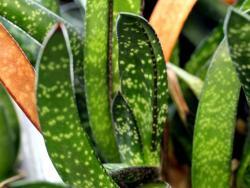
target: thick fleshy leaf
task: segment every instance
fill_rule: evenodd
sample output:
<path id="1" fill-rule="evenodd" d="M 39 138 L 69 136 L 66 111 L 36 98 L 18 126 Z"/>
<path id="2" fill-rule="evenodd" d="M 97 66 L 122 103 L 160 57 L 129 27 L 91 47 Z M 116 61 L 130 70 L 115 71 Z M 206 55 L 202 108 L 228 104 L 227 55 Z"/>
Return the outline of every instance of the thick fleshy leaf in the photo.
<path id="1" fill-rule="evenodd" d="M 120 15 L 117 26 L 119 49 L 119 66 L 122 92 L 133 112 L 140 132 L 143 148 L 145 163 L 149 165 L 159 165 L 159 160 L 160 144 L 164 125 L 166 120 L 168 95 L 167 88 L 167 76 L 164 58 L 157 36 L 146 20 L 141 17 L 131 14 L 124 14 L 126 13 Z"/>
<path id="2" fill-rule="evenodd" d="M 116 35 L 116 19 L 119 11 L 139 13 L 141 0 L 133 0 L 135 1 L 125 0 L 122 1 L 118 0 L 110 1 L 104 0 L 88 0 L 86 10 L 86 26 L 85 30 L 86 32 L 84 44 L 85 48 L 84 52 L 85 56 L 84 68 L 86 84 L 87 107 L 89 113 L 90 123 L 96 144 L 100 151 L 104 160 L 108 160 L 110 162 L 115 162 L 119 161 L 119 156 L 117 147 L 115 143 L 115 138 L 112 133 L 113 131 L 110 111 L 111 107 L 112 99 L 114 95 L 114 91 L 117 91 L 120 87 L 120 83 L 118 69 L 118 59 L 117 55 L 118 53 Z M 102 137 L 98 136 L 102 133 Z M 80 1 L 83 6 L 83 1 Z"/>
<path id="3" fill-rule="evenodd" d="M 0 16 L 0 21 L 4 26 L 17 42 L 20 46 L 23 51 L 34 67 L 39 50 L 41 46 L 41 44 L 25 32 L 20 28 L 13 24 L 3 17 Z"/>
<path id="4" fill-rule="evenodd" d="M 117 38 L 116 23 L 120 12 L 128 12 L 136 14 L 140 14 L 141 10 L 142 2 L 144 0 L 132 0 L 134 1 L 128 0 L 113 0 L 113 16 L 112 14 L 113 20 L 113 34 L 112 53 L 112 67 L 113 71 L 112 73 L 113 85 L 112 83 L 113 96 L 119 89 L 120 91 L 120 81 L 118 63 L 118 45 Z"/>
<path id="5" fill-rule="evenodd" d="M 95 141 L 102 157 L 106 160 L 110 162 L 119 162 L 119 156 L 113 132 L 110 110 L 110 103 L 108 83 L 109 82 L 108 73 L 107 69 L 109 60 L 108 59 L 108 50 L 109 42 L 108 38 L 109 34 L 109 24 L 108 20 L 109 16 L 109 2 L 105 0 L 87 0 L 86 18 L 86 22 L 84 48 L 85 59 L 84 62 L 84 67 L 86 86 L 87 107 L 88 109 L 90 125 L 92 130 Z"/>
<path id="6" fill-rule="evenodd" d="M 38 85 L 37 92 L 40 122 L 42 126 L 42 130 L 46 143 L 49 154 L 56 168 L 64 181 L 72 186 L 83 187 L 116 187 L 111 178 L 106 173 L 101 164 L 96 157 L 91 145 L 86 134 L 82 129 L 75 101 L 73 90 L 72 70 L 73 62 L 67 31 L 63 25 L 55 26 L 43 44 L 44 48 L 41 50 L 38 65 Z"/>
<path id="7" fill-rule="evenodd" d="M 200 78 L 203 79 L 205 78 L 206 74 L 208 68 L 212 57 L 214 52 L 217 48 L 223 37 L 223 31 L 221 27 L 222 26 L 220 26 L 213 31 L 208 38 L 204 39 L 204 40 L 197 48 L 191 57 L 191 59 L 186 63 L 185 68 L 188 72 L 195 75 L 199 75 Z M 201 73 L 202 71 L 206 73 Z M 202 70 L 205 69 L 204 71 Z"/>
<path id="8" fill-rule="evenodd" d="M 48 9 L 58 14 L 59 14 L 60 11 L 59 2 L 58 0 L 33 0 L 35 1 L 42 5 Z"/>
<path id="9" fill-rule="evenodd" d="M 32 66 L 24 54 L 21 49 L 3 26 L 4 25 L 0 25 L 0 42 L 1 40 L 0 47 L 0 81 L 5 87 L 11 95 L 16 102 L 22 109 L 29 118 L 34 125 L 39 129 L 39 125 L 36 107 L 35 88 L 35 74 L 34 70 Z"/>
<path id="10" fill-rule="evenodd" d="M 184 70 L 174 65 L 175 64 L 168 63 L 167 65 L 167 69 L 168 68 L 174 71 L 178 76 L 180 78 L 189 86 L 196 96 L 198 99 L 200 96 L 203 85 L 203 81 L 199 79 L 200 78 L 194 76 L 190 74 Z"/>
<path id="11" fill-rule="evenodd" d="M 15 2 L 7 0 L 0 0 L 0 15 L 4 17 L 8 20 L 12 22 L 26 32 L 32 37 L 38 41 L 38 42 L 42 43 L 46 35 L 53 25 L 58 22 L 65 23 L 66 26 L 69 32 L 70 40 L 72 51 L 74 63 L 74 85 L 75 89 L 74 91 L 76 96 L 78 109 L 81 119 L 85 124 L 88 120 L 86 109 L 84 92 L 83 65 L 83 56 L 82 49 L 83 51 L 82 38 L 79 30 L 74 27 L 52 12 L 46 9 L 36 2 L 32 0 L 23 0 L 21 1 L 15 0 Z M 25 111 L 29 109 L 24 108 Z"/>
<path id="12" fill-rule="evenodd" d="M 167 61 L 169 61 L 169 59 L 176 44 L 176 42 L 178 38 L 183 26 L 188 16 L 197 0 L 159 0 L 152 14 L 150 19 L 150 23 L 155 30 L 161 42 L 165 59 Z"/>
<path id="13" fill-rule="evenodd" d="M 250 34 L 248 34 L 248 33 L 250 29 L 250 16 L 244 15 L 241 11 L 231 10 L 228 15 L 227 20 L 225 24 L 225 32 L 229 46 L 230 54 L 238 74 L 240 80 L 248 101 L 249 106 L 250 104 L 250 51 L 249 49 L 250 45 Z"/>
<path id="14" fill-rule="evenodd" d="M 65 185 L 55 184 L 47 182 L 32 182 L 22 181 L 18 181 L 13 183 L 12 183 L 7 186 L 10 188 L 70 188 L 70 186 Z"/>
<path id="15" fill-rule="evenodd" d="M 230 182 L 231 170 L 230 172 L 232 153 L 233 137 L 235 126 L 235 118 L 240 88 L 240 84 L 230 58 L 228 51 L 227 45 L 225 40 L 223 40 L 216 52 L 211 63 L 203 89 L 196 117 L 192 158 L 192 184 L 193 188 L 205 188 L 209 185 L 212 187 L 230 187 Z"/>
<path id="16" fill-rule="evenodd" d="M 121 159 L 122 162 L 131 165 L 142 165 L 144 162 L 142 149 L 142 145 L 139 131 L 136 122 L 135 118 L 132 111 L 129 107 L 127 103 L 120 92 L 116 95 L 116 96 L 113 102 L 112 111 L 115 133 Z"/>

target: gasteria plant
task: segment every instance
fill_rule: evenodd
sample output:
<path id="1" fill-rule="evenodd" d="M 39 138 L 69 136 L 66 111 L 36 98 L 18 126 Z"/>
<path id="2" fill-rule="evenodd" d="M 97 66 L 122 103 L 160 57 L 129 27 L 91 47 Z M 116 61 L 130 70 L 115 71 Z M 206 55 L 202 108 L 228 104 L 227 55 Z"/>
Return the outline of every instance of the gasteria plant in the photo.
<path id="1" fill-rule="evenodd" d="M 249 171 L 249 142 L 250 134 L 246 133 L 245 148 L 237 171 L 231 172 L 234 146 L 238 144 L 234 134 L 239 132 L 237 109 L 242 108 L 239 98 L 244 101 L 244 95 L 240 96 L 241 86 L 249 105 L 250 98 L 249 77 L 250 18 L 248 14 L 250 7 L 250 0 L 241 1 L 229 9 L 224 22 L 224 29 L 220 22 L 210 36 L 201 43 L 186 64 L 184 69 L 180 68 L 178 52 L 182 51 L 175 42 L 184 21 L 196 1 L 192 0 L 183 3 L 179 0 L 170 0 L 160 1 L 150 19 L 155 31 L 145 19 L 139 15 L 143 4 L 138 0 L 86 0 L 76 0 L 81 10 L 76 15 L 84 23 L 84 27 L 79 27 L 65 20 L 60 13 L 59 1 L 51 0 L 0 0 L 0 81 L 12 97 L 44 137 L 49 155 L 57 171 L 65 184 L 60 185 L 43 182 L 34 182 L 18 181 L 12 182 L 13 178 L 8 179 L 13 173 L 18 150 L 19 137 L 18 122 L 10 99 L 5 90 L 1 88 L 0 95 L 0 179 L 0 186 L 17 187 L 167 187 L 167 182 L 178 188 L 178 181 L 182 183 L 181 176 L 185 173 L 186 187 L 203 188 L 215 187 L 224 188 L 233 186 L 239 188 L 250 186 Z M 170 17 L 182 13 L 175 21 L 175 28 L 172 21 L 164 16 L 165 7 Z M 172 49 L 176 44 L 172 59 L 174 63 L 168 63 Z M 212 3 L 202 0 L 203 5 Z M 182 80 L 180 86 L 176 76 Z M 169 89 L 172 97 L 167 95 Z M 191 184 L 187 184 L 190 176 Z M 186 34 L 193 40 L 192 35 Z M 177 174 L 180 179 L 176 180 Z"/>

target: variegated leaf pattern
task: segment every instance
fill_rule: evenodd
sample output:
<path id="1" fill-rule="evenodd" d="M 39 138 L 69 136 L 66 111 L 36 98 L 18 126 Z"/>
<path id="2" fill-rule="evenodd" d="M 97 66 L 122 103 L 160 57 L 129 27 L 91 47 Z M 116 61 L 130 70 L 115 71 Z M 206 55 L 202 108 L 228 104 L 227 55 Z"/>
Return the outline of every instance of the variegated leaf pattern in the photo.
<path id="1" fill-rule="evenodd" d="M 250 34 L 245 33 L 249 31 L 250 31 L 250 16 L 242 14 L 244 13 L 233 9 L 229 12 L 227 22 L 226 20 L 225 27 L 225 32 L 227 37 L 228 45 L 229 43 L 230 54 L 237 71 L 240 80 L 248 101 L 248 104 L 250 104 L 250 50 Z"/>
<path id="2" fill-rule="evenodd" d="M 37 93 L 39 112 L 40 121 L 47 148 L 50 156 L 56 168 L 64 181 L 72 186 L 83 187 L 116 187 L 116 185 L 108 175 L 96 157 L 86 134 L 82 129 L 76 105 L 73 91 L 72 70 L 73 62 L 68 35 L 64 26 L 62 25 L 57 25 L 53 29 L 43 44 L 44 48 L 41 50 L 38 65 L 38 72 Z"/>
<path id="3" fill-rule="evenodd" d="M 136 122 L 135 118 L 132 111 L 128 105 L 124 98 L 120 92 L 118 92 L 118 93 L 114 99 L 112 109 L 112 113 L 116 138 L 122 162 L 129 165 L 140 165 L 144 164 L 143 154 L 142 149 L 142 145 L 139 131 Z"/>
<path id="4" fill-rule="evenodd" d="M 216 52 L 211 63 L 203 89 L 196 117 L 193 145 L 192 162 L 192 188 L 205 188 L 209 185 L 212 187 L 230 187 L 230 181 L 231 171 L 230 171 L 234 129 L 235 129 L 235 120 L 240 88 L 240 84 L 230 58 L 226 42 L 227 41 L 223 40 Z"/>
<path id="5" fill-rule="evenodd" d="M 159 163 L 160 142 L 165 121 L 166 121 L 167 109 L 167 100 L 168 96 L 167 89 L 167 76 L 165 64 L 160 44 L 155 33 L 146 20 L 141 17 L 131 14 L 121 13 L 118 21 L 117 28 L 119 48 L 119 67 L 120 73 L 122 94 L 126 97 L 127 101 L 133 112 L 140 132 L 143 148 L 145 163 L 152 165 L 158 165 Z"/>
<path id="6" fill-rule="evenodd" d="M 59 1 L 57 0 L 33 0 L 35 1 L 42 5 L 48 9 L 56 13 L 57 14 L 61 13 L 60 12 Z"/>

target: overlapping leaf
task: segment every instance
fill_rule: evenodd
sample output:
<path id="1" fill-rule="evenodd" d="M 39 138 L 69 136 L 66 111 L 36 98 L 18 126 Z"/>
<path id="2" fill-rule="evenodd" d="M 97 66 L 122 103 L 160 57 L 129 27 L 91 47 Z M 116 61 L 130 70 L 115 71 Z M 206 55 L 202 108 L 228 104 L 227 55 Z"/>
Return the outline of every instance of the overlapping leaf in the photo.
<path id="1" fill-rule="evenodd" d="M 142 165 L 144 162 L 142 150 L 142 145 L 139 131 L 132 111 L 123 97 L 120 92 L 116 95 L 116 96 L 113 102 L 112 111 L 115 133 L 121 159 L 122 162 L 126 164 L 133 165 Z"/>
<path id="2" fill-rule="evenodd" d="M 8 31 L 18 43 L 23 51 L 25 52 L 25 54 L 32 64 L 34 67 L 39 50 L 41 46 L 41 44 L 25 32 L 23 30 L 7 20 L 3 17 L 0 16 L 0 21 Z"/>
<path id="3" fill-rule="evenodd" d="M 72 51 L 74 62 L 74 82 L 75 90 L 74 90 L 77 100 L 80 117 L 83 122 L 87 122 L 87 114 L 85 106 L 84 86 L 83 73 L 83 55 L 82 51 L 83 49 L 82 42 L 82 38 L 80 32 L 68 23 L 67 23 L 61 18 L 52 12 L 32 0 L 25 0 L 21 1 L 17 0 L 13 1 L 5 0 L 0 0 L 0 15 L 4 17 L 8 20 L 12 22 L 26 32 L 32 37 L 41 43 L 44 39 L 46 35 L 53 25 L 57 22 L 61 22 L 65 24 L 69 32 L 71 47 L 72 45 Z M 24 106 L 23 109 L 27 110 Z"/>
<path id="4" fill-rule="evenodd" d="M 35 88 L 35 74 L 33 68 L 24 54 L 17 44 L 4 27 L 0 25 L 0 57 L 1 61 L 0 62 L 0 81 L 5 87 L 17 103 L 24 111 L 29 118 L 39 130 L 39 125 L 37 113 L 36 109 Z"/>
<path id="5" fill-rule="evenodd" d="M 41 51 L 38 66 L 38 85 L 37 92 L 39 112 L 40 121 L 49 154 L 56 168 L 64 181 L 72 186 L 83 187 L 116 187 L 96 157 L 87 137 L 81 126 L 78 114 L 73 91 L 72 72 L 73 61 L 67 33 L 63 25 L 59 25 L 54 28 L 42 46 L 46 46 Z"/>
<path id="6" fill-rule="evenodd" d="M 65 185 L 55 184 L 47 182 L 30 182 L 22 181 L 18 181 L 13 183 L 12 183 L 7 186 L 10 188 L 70 188 L 70 186 Z"/>
<path id="7" fill-rule="evenodd" d="M 118 20 L 117 28 L 119 48 L 119 66 L 121 82 L 122 93 L 126 98 L 134 114 L 138 126 L 142 141 L 145 163 L 153 165 L 155 164 L 159 164 L 159 160 L 160 142 L 165 121 L 166 121 L 167 107 L 167 77 L 165 63 L 159 42 L 153 30 L 143 18 L 130 14 L 121 14 Z"/>
<path id="8" fill-rule="evenodd" d="M 249 54 L 250 54 L 249 48 L 250 40 L 250 34 L 248 34 L 250 27 L 250 17 L 242 12 L 234 10 L 230 10 L 228 14 L 227 20 L 225 24 L 225 32 L 230 50 L 230 54 L 242 85 L 244 91 L 249 105 L 250 103 L 250 87 L 249 89 L 250 83 L 250 58 Z M 249 169 L 250 159 L 249 146 L 250 148 L 249 141 L 249 133 L 246 142 L 245 151 L 243 157 L 239 170 L 237 177 L 237 186 L 244 188 L 250 186 L 249 177 Z"/>
<path id="9" fill-rule="evenodd" d="M 39 3 L 45 7 L 58 14 L 59 14 L 60 11 L 59 2 L 58 0 L 33 0 Z"/>
<path id="10" fill-rule="evenodd" d="M 112 133 L 113 131 L 110 111 L 113 94 L 120 86 L 118 70 L 118 60 L 117 53 L 118 55 L 115 24 L 117 16 L 119 11 L 124 11 L 138 13 L 140 9 L 140 4 L 141 0 L 137 0 L 133 1 L 127 0 L 120 1 L 120 0 L 109 1 L 105 0 L 87 0 L 86 17 L 86 26 L 85 31 L 86 31 L 84 44 L 85 62 L 84 66 L 86 83 L 86 93 L 90 123 L 96 143 L 102 153 L 103 157 L 110 162 L 115 162 L 119 161 L 118 151 L 115 143 L 115 139 Z M 83 5 L 83 1 L 79 2 Z M 98 136 L 102 133 L 102 137 Z"/>

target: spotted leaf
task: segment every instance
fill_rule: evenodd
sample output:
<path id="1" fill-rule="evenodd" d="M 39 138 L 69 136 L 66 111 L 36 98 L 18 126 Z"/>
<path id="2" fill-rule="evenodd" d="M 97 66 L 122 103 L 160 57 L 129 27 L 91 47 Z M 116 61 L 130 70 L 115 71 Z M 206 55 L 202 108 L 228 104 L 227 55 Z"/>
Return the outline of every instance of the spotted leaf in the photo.
<path id="1" fill-rule="evenodd" d="M 227 19 L 228 18 L 225 24 L 225 32 L 227 37 L 228 45 L 229 43 L 230 54 L 237 71 L 240 80 L 248 101 L 248 104 L 250 104 L 250 55 L 249 57 L 250 51 L 249 52 L 250 42 L 250 36 L 248 33 L 250 29 L 250 16 L 245 15 L 241 12 L 233 9 L 229 12 Z"/>
<path id="2" fill-rule="evenodd" d="M 49 154 L 56 168 L 64 181 L 72 186 L 83 187 L 116 187 L 96 157 L 86 134 L 82 129 L 75 101 L 73 90 L 72 72 L 73 62 L 68 35 L 64 25 L 58 25 L 53 28 L 43 44 L 44 48 L 40 51 L 40 57 L 38 63 L 38 82 L 37 95 L 39 111 L 40 122 L 42 126 L 42 130 L 46 143 Z"/>
<path id="3" fill-rule="evenodd" d="M 83 51 L 82 39 L 80 31 L 76 29 L 70 24 L 65 21 L 60 17 L 55 14 L 42 6 L 36 2 L 32 0 L 16 0 L 12 1 L 6 0 L 0 0 L 0 15 L 4 17 L 19 27 L 28 34 L 39 42 L 42 43 L 46 35 L 53 25 L 58 22 L 61 22 L 65 24 L 68 30 L 71 44 L 74 63 L 73 65 L 74 69 L 74 91 L 76 96 L 78 109 L 82 122 L 86 123 L 88 120 L 85 102 L 83 72 L 83 56 L 82 49 Z"/>
<path id="4" fill-rule="evenodd" d="M 118 51 L 117 46 L 117 42 L 115 38 L 115 30 L 116 25 L 115 22 L 119 11 L 131 11 L 137 13 L 140 9 L 140 0 L 131 1 L 131 0 L 87 0 L 86 15 L 85 40 L 84 42 L 85 46 L 84 52 L 85 56 L 84 67 L 86 86 L 87 107 L 89 113 L 90 123 L 96 144 L 104 160 L 111 162 L 117 162 L 120 160 L 115 140 L 114 134 L 109 134 L 113 132 L 111 117 L 110 110 L 111 112 L 111 104 L 114 91 L 119 89 L 120 85 L 118 69 L 118 62 L 117 57 Z M 79 2 L 83 5 L 83 1 Z M 101 133 L 102 137 L 99 136 Z"/>
<path id="5" fill-rule="evenodd" d="M 112 111 L 114 125 L 115 133 L 121 159 L 122 162 L 131 165 L 141 165 L 144 163 L 142 149 L 142 145 L 140 136 L 138 128 L 132 111 L 129 107 L 127 103 L 120 92 L 116 95 L 116 96 L 113 102 Z"/>
<path id="6" fill-rule="evenodd" d="M 227 45 L 225 40 L 223 40 L 213 57 L 210 67 L 208 71 L 206 81 L 205 81 L 196 117 L 193 145 L 192 162 L 192 184 L 193 188 L 205 188 L 209 185 L 212 187 L 230 187 L 230 182 L 231 170 L 230 172 L 232 153 L 233 137 L 235 126 L 235 119 L 238 100 L 240 88 L 240 84 L 230 58 L 228 51 Z"/>
<path id="7" fill-rule="evenodd" d="M 167 110 L 167 75 L 162 50 L 156 35 L 145 19 L 135 15 L 122 13 L 118 19 L 117 28 L 119 48 L 119 66 L 122 92 L 132 110 L 136 120 L 142 140 L 145 163 L 152 165 L 159 165 L 159 160 L 160 144 L 164 125 L 166 120 Z"/>

